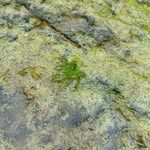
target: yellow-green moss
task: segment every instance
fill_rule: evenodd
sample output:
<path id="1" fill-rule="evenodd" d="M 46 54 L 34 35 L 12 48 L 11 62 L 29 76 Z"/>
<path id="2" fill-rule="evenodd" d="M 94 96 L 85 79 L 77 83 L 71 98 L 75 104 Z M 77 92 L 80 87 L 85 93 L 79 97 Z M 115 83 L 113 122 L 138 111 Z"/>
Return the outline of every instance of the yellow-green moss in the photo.
<path id="1" fill-rule="evenodd" d="M 52 81 L 55 82 L 60 83 L 60 85 L 63 89 L 64 88 L 70 84 L 74 81 L 76 82 L 75 87 L 77 88 L 80 83 L 81 80 L 86 77 L 86 74 L 82 71 L 80 69 L 80 65 L 79 67 L 78 61 L 74 60 L 70 61 L 70 62 L 65 58 L 61 58 L 61 63 L 62 63 L 59 67 L 58 65 L 57 72 L 57 73 L 53 75 L 52 76 Z"/>
<path id="2" fill-rule="evenodd" d="M 17 73 L 18 75 L 25 76 L 28 74 L 30 74 L 31 75 L 33 79 L 37 80 L 42 79 L 41 74 L 40 76 L 38 72 L 37 74 L 39 67 L 27 67 L 25 68 L 24 68 Z M 41 67 L 40 66 L 40 68 L 41 68 Z"/>

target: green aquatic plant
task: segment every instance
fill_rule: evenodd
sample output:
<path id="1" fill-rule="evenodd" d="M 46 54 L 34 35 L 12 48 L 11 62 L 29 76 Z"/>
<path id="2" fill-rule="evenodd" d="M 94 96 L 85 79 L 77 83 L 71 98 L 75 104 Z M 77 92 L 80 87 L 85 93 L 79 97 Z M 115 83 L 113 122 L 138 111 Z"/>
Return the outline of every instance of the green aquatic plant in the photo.
<path id="1" fill-rule="evenodd" d="M 56 70 L 57 70 L 56 74 L 52 75 L 52 81 L 55 82 L 59 83 L 62 89 L 63 88 L 64 88 L 71 84 L 71 83 L 75 81 L 75 87 L 76 89 L 79 85 L 81 80 L 86 77 L 86 74 L 82 71 L 80 69 L 79 62 L 77 60 L 73 60 L 69 62 L 66 58 L 61 58 L 61 63 Z"/>

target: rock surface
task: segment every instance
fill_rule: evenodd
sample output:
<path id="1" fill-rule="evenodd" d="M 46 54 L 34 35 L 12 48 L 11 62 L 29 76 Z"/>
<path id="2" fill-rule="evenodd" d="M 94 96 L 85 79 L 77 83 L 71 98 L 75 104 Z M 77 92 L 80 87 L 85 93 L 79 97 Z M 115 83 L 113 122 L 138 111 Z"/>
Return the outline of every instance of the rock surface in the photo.
<path id="1" fill-rule="evenodd" d="M 149 1 L 135 0 L 124 1 L 118 0 L 97 0 L 91 1 L 85 0 L 79 1 L 57 0 L 0 0 L 0 104 L 0 150 L 126 150 L 133 150 L 150 149 L 150 53 L 149 49 L 150 45 L 150 12 Z"/>

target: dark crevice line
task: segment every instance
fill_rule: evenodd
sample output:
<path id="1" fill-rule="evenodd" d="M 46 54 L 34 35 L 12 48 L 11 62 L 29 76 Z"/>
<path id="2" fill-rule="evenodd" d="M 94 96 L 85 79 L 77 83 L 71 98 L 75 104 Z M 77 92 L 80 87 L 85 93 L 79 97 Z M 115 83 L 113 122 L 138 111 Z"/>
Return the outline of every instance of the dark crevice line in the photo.
<path id="1" fill-rule="evenodd" d="M 83 47 L 76 41 L 72 39 L 66 34 L 63 32 L 59 30 L 54 26 L 50 24 L 48 25 L 55 31 L 64 37 L 64 40 L 67 41 L 72 44 L 78 48 L 79 48 Z"/>
<path id="2" fill-rule="evenodd" d="M 24 6 L 27 10 L 31 12 L 32 15 L 48 23 L 49 27 L 59 34 L 59 35 L 63 36 L 64 40 L 70 43 L 76 47 L 78 48 L 82 48 L 82 47 L 78 42 L 74 40 L 66 34 L 60 30 L 58 29 L 53 25 L 46 19 L 45 19 L 42 17 L 32 12 L 33 11 L 30 7 L 32 6 L 32 4 L 27 2 L 23 2 L 19 0 L 15 1 L 18 3 L 19 3 L 19 4 Z"/>

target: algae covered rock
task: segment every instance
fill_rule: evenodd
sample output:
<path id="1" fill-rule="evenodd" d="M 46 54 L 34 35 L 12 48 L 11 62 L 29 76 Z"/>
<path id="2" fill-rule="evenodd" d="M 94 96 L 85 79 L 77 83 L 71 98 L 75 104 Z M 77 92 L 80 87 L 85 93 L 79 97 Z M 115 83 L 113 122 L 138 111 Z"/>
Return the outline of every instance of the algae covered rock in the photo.
<path id="1" fill-rule="evenodd" d="M 150 9 L 148 0 L 131 0 L 127 1 L 115 0 L 96 0 L 92 1 L 86 0 L 79 1 L 59 0 L 0 0 L 0 150 L 48 150 L 126 150 L 133 150 L 150 149 L 150 53 L 149 49 L 150 45 Z"/>

